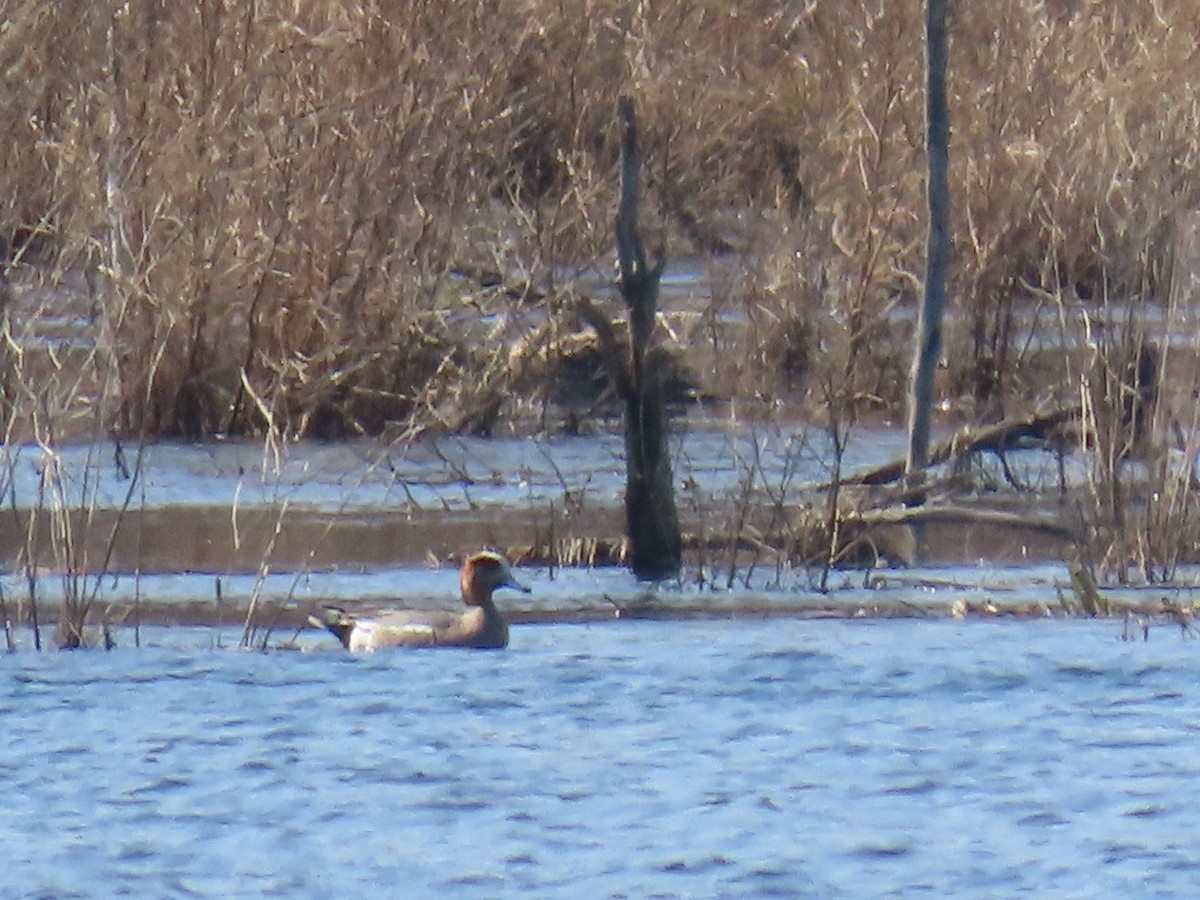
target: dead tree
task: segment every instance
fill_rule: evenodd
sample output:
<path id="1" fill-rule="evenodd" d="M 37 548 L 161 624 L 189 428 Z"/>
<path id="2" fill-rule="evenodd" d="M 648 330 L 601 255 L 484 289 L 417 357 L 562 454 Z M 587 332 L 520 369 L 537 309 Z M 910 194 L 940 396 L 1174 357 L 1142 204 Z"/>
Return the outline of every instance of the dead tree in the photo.
<path id="1" fill-rule="evenodd" d="M 673 479 L 668 447 L 662 365 L 656 365 L 653 343 L 660 280 L 664 264 L 661 254 L 652 266 L 648 264 L 638 227 L 639 171 L 636 119 L 632 99 L 622 98 L 618 106 L 621 130 L 620 197 L 616 223 L 621 295 L 629 311 L 629 357 L 624 384 L 627 485 L 625 503 L 632 572 L 640 579 L 658 579 L 676 576 L 681 568 L 681 538 L 673 491 Z"/>
<path id="2" fill-rule="evenodd" d="M 942 319 L 946 298 L 946 275 L 949 258 L 949 200 L 947 183 L 949 122 L 946 88 L 947 47 L 945 22 L 946 0 L 926 0 L 926 48 L 927 64 L 926 113 L 928 169 L 927 199 L 929 216 L 925 288 L 918 316 L 918 330 L 909 400 L 907 474 L 915 486 L 928 463 L 933 378 L 941 346 Z"/>

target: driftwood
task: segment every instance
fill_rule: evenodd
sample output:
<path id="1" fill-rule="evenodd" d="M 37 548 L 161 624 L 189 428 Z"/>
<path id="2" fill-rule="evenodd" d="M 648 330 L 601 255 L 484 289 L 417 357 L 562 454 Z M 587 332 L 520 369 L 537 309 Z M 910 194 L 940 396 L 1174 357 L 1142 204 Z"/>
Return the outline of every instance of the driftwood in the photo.
<path id="1" fill-rule="evenodd" d="M 987 526 L 1039 532 L 1049 537 L 1070 543 L 1079 542 L 1083 537 L 1078 530 L 1055 516 L 1011 512 L 945 503 L 926 505 L 930 486 L 922 479 L 921 483 L 909 486 L 899 494 L 892 493 L 884 507 L 840 512 L 840 528 L 849 528 L 850 544 L 854 544 L 871 532 L 896 526 L 920 526 L 927 523 L 943 523 Z M 1000 454 L 1022 440 L 1052 441 L 1054 430 L 1079 418 L 1082 409 L 1076 406 L 1009 420 L 979 429 L 965 428 L 935 446 L 929 453 L 928 463 L 932 465 L 959 459 L 974 453 L 988 451 Z M 909 471 L 908 460 L 902 458 L 843 480 L 837 486 L 877 486 L 901 482 Z M 839 557 L 849 550 L 841 549 Z"/>
<path id="2" fill-rule="evenodd" d="M 1078 540 L 1080 536 L 1075 529 L 1056 518 L 954 505 L 943 506 L 895 507 L 865 511 L 846 517 L 845 521 L 857 522 L 867 526 L 927 523 L 938 523 L 987 525 L 1037 531 L 1052 537 L 1070 541 Z"/>
<path id="3" fill-rule="evenodd" d="M 977 452 L 986 451 L 1001 453 L 1010 448 L 1019 440 L 1048 440 L 1053 430 L 1080 417 L 1082 411 L 1078 405 L 1013 419 L 978 429 L 965 428 L 938 444 L 930 451 L 928 461 L 932 465 L 958 459 Z M 893 483 L 902 479 L 906 471 L 906 459 L 899 459 L 843 480 L 842 485 L 874 486 Z"/>

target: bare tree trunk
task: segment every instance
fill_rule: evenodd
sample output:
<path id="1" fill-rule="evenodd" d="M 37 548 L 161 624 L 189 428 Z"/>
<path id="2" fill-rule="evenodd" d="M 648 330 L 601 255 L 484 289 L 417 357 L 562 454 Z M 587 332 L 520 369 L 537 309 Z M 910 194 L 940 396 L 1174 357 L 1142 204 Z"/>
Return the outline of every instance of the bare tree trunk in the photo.
<path id="1" fill-rule="evenodd" d="M 0 260 L 0 444 L 7 444 L 12 440 L 15 423 L 17 391 L 17 358 L 13 351 L 14 341 L 12 334 L 12 289 L 7 277 L 7 260 Z"/>
<path id="2" fill-rule="evenodd" d="M 630 353 L 625 397 L 625 432 L 627 478 L 626 501 L 626 525 L 633 573 L 640 579 L 657 579 L 676 576 L 681 566 L 681 539 L 673 491 L 673 478 L 667 443 L 667 427 L 663 390 L 663 365 L 656 365 L 652 344 L 663 259 L 649 267 L 637 224 L 639 167 L 636 121 L 633 101 L 622 97 L 619 106 L 621 129 L 621 191 L 616 226 L 620 272 L 620 291 L 629 311 Z"/>
<path id="3" fill-rule="evenodd" d="M 934 373 L 940 352 L 943 313 L 946 299 L 946 278 L 949 254 L 949 233 L 948 222 L 949 202 L 947 182 L 949 123 L 946 93 L 947 48 L 945 22 L 945 0 L 926 0 L 926 17 L 927 87 L 926 91 L 928 178 L 927 190 L 929 222 L 925 287 L 918 317 L 918 335 L 915 349 L 909 403 L 906 473 L 915 484 L 923 479 L 921 473 L 928 463 Z"/>

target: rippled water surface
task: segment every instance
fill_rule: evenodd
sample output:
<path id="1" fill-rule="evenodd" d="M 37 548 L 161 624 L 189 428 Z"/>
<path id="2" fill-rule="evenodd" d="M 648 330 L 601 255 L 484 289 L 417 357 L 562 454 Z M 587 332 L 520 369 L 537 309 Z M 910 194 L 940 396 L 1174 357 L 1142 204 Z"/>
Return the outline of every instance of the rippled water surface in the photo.
<path id="1" fill-rule="evenodd" d="M 210 631 L 163 630 L 144 633 L 142 649 L 70 654 L 19 653 L 0 659 L 0 766 L 6 790 L 0 809 L 0 896 L 423 896 L 877 896 L 887 892 L 939 895 L 1141 896 L 1189 893 L 1200 879 L 1197 833 L 1197 644 L 1159 627 L 1147 643 L 1122 643 L 1114 622 L 783 621 L 761 622 L 626 622 L 518 627 L 507 652 L 437 651 L 349 657 L 313 635 L 314 652 L 245 653 L 221 648 Z"/>

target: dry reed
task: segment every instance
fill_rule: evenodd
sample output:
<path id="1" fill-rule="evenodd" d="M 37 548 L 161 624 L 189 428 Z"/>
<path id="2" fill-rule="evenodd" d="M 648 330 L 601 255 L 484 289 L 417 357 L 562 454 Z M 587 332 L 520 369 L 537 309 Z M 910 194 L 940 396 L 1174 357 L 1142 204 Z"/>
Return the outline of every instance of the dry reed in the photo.
<path id="1" fill-rule="evenodd" d="M 0 161 L 0 229 L 18 256 L 48 260 L 54 277 L 84 285 L 96 348 L 88 378 L 110 426 L 127 433 L 197 436 L 268 430 L 324 436 L 430 426 L 487 431 L 500 420 L 509 380 L 506 345 L 529 330 L 521 316 L 531 304 L 555 318 L 563 272 L 606 264 L 613 184 L 615 96 L 638 97 L 662 235 L 678 253 L 749 250 L 750 265 L 729 296 L 753 321 L 748 359 L 783 359 L 846 377 L 857 405 L 894 407 L 908 342 L 891 315 L 913 298 L 921 270 L 922 110 L 920 4 L 813 3 L 792 12 L 771 4 L 593 2 L 580 10 L 546 2 L 294 3 L 45 3 L 9 0 L 0 42 L 8 150 Z M 1161 300 L 1181 215 L 1196 206 L 1199 60 L 1194 44 L 1200 13 L 1185 0 L 1121 9 L 1063 0 L 1005 0 L 951 19 L 952 188 L 957 236 L 952 293 L 958 309 L 944 385 L 1002 408 L 1038 391 L 1050 362 L 1030 363 L 1015 311 L 1046 296 Z M 820 373 L 769 390 L 819 390 Z M 752 366 L 735 387 L 763 380 Z"/>
<path id="2" fill-rule="evenodd" d="M 637 98 L 657 234 L 672 257 L 695 256 L 719 284 L 696 326 L 673 337 L 713 350 L 698 377 L 720 396 L 838 406 L 839 427 L 852 427 L 860 411 L 897 412 L 910 350 L 908 317 L 923 267 L 921 4 L 715 2 L 553 4 L 544 0 L 296 3 L 7 0 L 0 32 L 1 228 L 14 295 L 4 297 L 0 371 L 7 444 L 119 433 L 128 437 L 412 435 L 429 428 L 486 433 L 512 424 L 521 396 L 554 394 L 522 377 L 514 359 L 553 355 L 580 328 L 571 315 L 575 273 L 610 270 L 617 95 Z M 1007 416 L 1038 403 L 1096 401 L 1082 440 L 1109 460 L 1096 479 L 1117 484 L 1123 457 L 1104 428 L 1123 409 L 1116 316 L 1138 335 L 1148 312 L 1166 310 L 1165 330 L 1179 328 L 1193 299 L 1200 121 L 1193 98 L 1200 87 L 1200 9 L 1190 0 L 1118 5 L 1066 0 L 1002 0 L 952 12 L 950 74 L 954 254 L 946 358 L 938 391 L 965 418 Z M 1097 556 L 1166 574 L 1180 557 L 1175 524 L 1194 519 L 1182 470 L 1164 448 L 1174 423 L 1194 455 L 1183 399 L 1198 387 L 1195 364 L 1164 355 L 1160 374 L 1187 375 L 1151 412 L 1157 442 L 1144 451 L 1160 488 L 1133 497 L 1147 512 L 1128 526 L 1110 484 L 1086 511 L 1108 543 Z M 47 341 L 47 322 L 65 316 L 76 323 L 78 344 Z M 1103 340 L 1089 342 L 1088 317 L 1109 322 Z"/>

